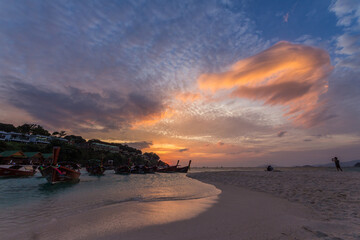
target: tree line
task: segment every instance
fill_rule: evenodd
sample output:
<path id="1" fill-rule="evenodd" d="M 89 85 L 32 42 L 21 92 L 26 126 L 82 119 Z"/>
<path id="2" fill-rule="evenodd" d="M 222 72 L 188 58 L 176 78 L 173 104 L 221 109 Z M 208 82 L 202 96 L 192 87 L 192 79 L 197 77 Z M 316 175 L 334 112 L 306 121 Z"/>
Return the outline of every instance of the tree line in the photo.
<path id="1" fill-rule="evenodd" d="M 16 127 L 12 124 L 0 123 L 0 131 L 21 133 L 24 134 L 34 135 L 55 136 L 55 137 L 67 139 L 68 143 L 59 140 L 55 138 L 48 144 L 21 143 L 0 141 L 0 152 L 11 150 L 20 150 L 24 152 L 37 152 L 48 153 L 52 152 L 52 148 L 55 146 L 61 146 L 60 156 L 59 157 L 61 161 L 72 161 L 85 166 L 90 161 L 94 159 L 113 160 L 115 165 L 123 165 L 127 164 L 129 160 L 133 163 L 138 165 L 143 164 L 153 165 L 164 164 L 156 153 L 151 152 L 143 154 L 141 150 L 130 147 L 125 144 L 104 142 L 98 139 L 92 139 L 88 141 L 81 136 L 69 135 L 64 131 L 55 131 L 51 133 L 40 125 L 26 123 Z M 118 147 L 120 149 L 120 153 L 111 152 L 106 150 L 95 150 L 90 147 L 92 143 L 98 143 L 110 145 Z"/>

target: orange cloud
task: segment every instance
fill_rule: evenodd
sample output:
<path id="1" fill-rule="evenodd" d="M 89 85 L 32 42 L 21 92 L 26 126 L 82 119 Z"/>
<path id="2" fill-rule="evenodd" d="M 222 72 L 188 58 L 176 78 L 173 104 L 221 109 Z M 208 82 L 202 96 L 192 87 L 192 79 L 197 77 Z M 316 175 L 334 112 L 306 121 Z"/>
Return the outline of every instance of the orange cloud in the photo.
<path id="1" fill-rule="evenodd" d="M 323 105 L 319 100 L 319 96 L 327 91 L 328 85 L 326 78 L 331 72 L 333 68 L 330 62 L 330 58 L 327 52 L 318 48 L 281 41 L 270 48 L 254 56 L 241 60 L 233 65 L 229 71 L 216 74 L 204 74 L 199 77 L 198 84 L 201 89 L 209 89 L 214 92 L 221 89 L 234 89 L 230 95 L 233 97 L 245 98 L 255 100 L 260 100 L 269 105 L 281 105 L 286 106 L 288 110 L 285 115 L 290 116 L 296 123 L 306 125 L 311 125 L 314 121 L 304 118 L 309 117 L 313 119 L 322 119 L 316 114 L 322 114 L 325 112 L 318 109 Z"/>
<path id="2" fill-rule="evenodd" d="M 170 108 L 169 108 L 164 111 L 163 112 L 150 115 L 149 115 L 142 119 L 132 123 L 132 125 L 131 129 L 136 129 L 140 127 L 144 127 L 153 125 L 162 120 L 167 118 L 171 118 L 174 114 L 174 110 Z"/>
<path id="3" fill-rule="evenodd" d="M 176 98 L 181 101 L 184 102 L 189 102 L 187 101 L 193 102 L 201 98 L 201 95 L 198 93 L 193 93 L 187 92 L 185 93 L 181 93 L 177 94 Z"/>

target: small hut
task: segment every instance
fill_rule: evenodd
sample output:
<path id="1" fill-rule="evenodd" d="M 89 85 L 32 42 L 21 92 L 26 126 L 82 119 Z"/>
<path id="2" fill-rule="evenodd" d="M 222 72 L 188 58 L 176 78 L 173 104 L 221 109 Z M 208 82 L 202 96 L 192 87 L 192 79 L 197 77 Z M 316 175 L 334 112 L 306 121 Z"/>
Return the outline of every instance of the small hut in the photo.
<path id="1" fill-rule="evenodd" d="M 28 164 L 39 165 L 43 164 L 44 160 L 44 158 L 41 152 L 24 152 L 24 154 L 28 159 Z"/>
<path id="2" fill-rule="evenodd" d="M 21 151 L 19 150 L 16 150 L 12 151 L 5 151 L 0 153 L 0 164 L 14 164 L 12 163 L 19 164 L 27 164 L 27 158 L 25 154 Z"/>

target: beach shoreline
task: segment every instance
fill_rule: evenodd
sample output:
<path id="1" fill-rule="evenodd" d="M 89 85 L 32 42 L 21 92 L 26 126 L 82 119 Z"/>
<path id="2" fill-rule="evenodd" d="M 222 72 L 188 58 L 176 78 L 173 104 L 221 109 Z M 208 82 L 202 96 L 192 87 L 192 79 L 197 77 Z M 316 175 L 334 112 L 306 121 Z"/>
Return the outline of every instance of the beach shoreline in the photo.
<path id="1" fill-rule="evenodd" d="M 317 211 L 297 202 L 290 201 L 282 197 L 248 188 L 243 187 L 237 184 L 244 172 L 213 172 L 191 173 L 187 175 L 191 178 L 196 179 L 205 183 L 214 185 L 222 191 L 217 202 L 211 208 L 194 218 L 158 226 L 150 226 L 140 230 L 132 232 L 127 232 L 110 239 L 126 239 L 133 240 L 142 239 L 145 237 L 152 239 L 172 239 L 177 240 L 192 239 L 196 240 L 205 239 L 209 240 L 222 239 L 281 239 L 322 239 L 326 240 L 355 239 L 359 239 L 359 229 L 345 221 L 338 221 L 335 219 L 327 219 Z M 272 174 L 267 176 L 273 178 Z M 265 172 L 259 174 L 269 174 Z M 228 177 L 224 181 L 224 176 Z"/>
<path id="2" fill-rule="evenodd" d="M 51 239 L 88 240 L 113 240 L 117 239 L 136 240 L 144 239 L 171 240 L 183 240 L 252 239 L 256 240 L 271 239 L 294 239 L 351 240 L 360 239 L 359 220 L 357 215 L 358 207 L 356 200 L 359 196 L 357 189 L 350 188 L 351 184 L 358 180 L 358 173 L 337 173 L 324 171 L 316 172 L 303 171 L 297 172 L 223 171 L 197 172 L 184 175 L 171 175 L 172 177 L 180 176 L 185 178 L 187 185 L 208 186 L 210 193 L 218 193 L 202 197 L 189 197 L 196 192 L 192 192 L 187 198 L 154 201 L 140 201 L 120 202 L 82 211 L 66 218 L 53 219 L 46 225 L 31 225 L 29 229 L 23 229 L 21 234 L 8 239 L 20 239 L 43 240 Z M 169 175 L 160 175 L 160 180 Z M 59 226 L 67 231 L 59 231 Z"/>
<path id="3" fill-rule="evenodd" d="M 208 210 L 193 218 L 162 225 L 151 226 L 133 231 L 122 233 L 113 237 L 107 236 L 107 239 L 117 239 L 138 240 L 146 238 L 149 239 L 171 239 L 175 240 L 194 239 L 200 240 L 233 239 L 314 239 L 314 235 L 311 231 L 307 220 L 314 217 L 306 208 L 298 204 L 289 203 L 288 201 L 276 198 L 269 195 L 248 190 L 232 186 L 214 183 L 222 191 L 217 202 Z M 198 175 L 190 174 L 190 178 Z M 303 226 L 307 227 L 310 231 L 306 230 Z"/>

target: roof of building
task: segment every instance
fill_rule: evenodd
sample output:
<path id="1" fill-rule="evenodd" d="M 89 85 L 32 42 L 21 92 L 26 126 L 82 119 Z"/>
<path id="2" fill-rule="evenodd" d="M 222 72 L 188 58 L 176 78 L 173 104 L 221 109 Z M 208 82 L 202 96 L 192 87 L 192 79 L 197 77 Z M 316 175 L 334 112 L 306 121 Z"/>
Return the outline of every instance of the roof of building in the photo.
<path id="1" fill-rule="evenodd" d="M 48 158 L 52 158 L 53 157 L 53 153 L 42 153 L 42 154 L 45 159 Z"/>
<path id="2" fill-rule="evenodd" d="M 117 146 L 105 144 L 95 142 L 91 144 L 93 144 L 99 146 L 112 148 L 116 149 L 114 148 L 118 149 L 120 147 Z"/>
<path id="3" fill-rule="evenodd" d="M 20 157 L 24 158 L 26 157 L 22 151 L 18 150 L 15 150 L 11 151 L 5 151 L 0 153 L 0 156 L 3 157 L 18 157 L 22 158 Z"/>
<path id="4" fill-rule="evenodd" d="M 39 157 L 43 155 L 42 154 L 41 152 L 23 152 L 25 156 L 31 158 L 29 157 L 33 157 L 37 155 L 38 154 L 40 154 Z"/>

